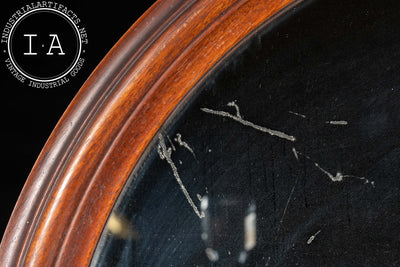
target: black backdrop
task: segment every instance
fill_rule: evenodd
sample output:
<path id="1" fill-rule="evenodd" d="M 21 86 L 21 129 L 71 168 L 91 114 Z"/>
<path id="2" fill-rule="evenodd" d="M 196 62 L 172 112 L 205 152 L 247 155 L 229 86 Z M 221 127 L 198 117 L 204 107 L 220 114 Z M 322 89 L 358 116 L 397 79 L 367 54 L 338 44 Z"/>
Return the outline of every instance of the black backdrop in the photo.
<path id="1" fill-rule="evenodd" d="M 2 117 L 1 130 L 3 147 L 2 152 L 3 156 L 1 161 L 2 169 L 0 184 L 1 215 L 0 224 L 0 232 L 2 236 L 17 199 L 27 177 L 47 139 L 66 108 L 90 74 L 106 54 L 129 27 L 155 2 L 154 0 L 128 1 L 63 1 L 53 1 L 64 5 L 75 12 L 81 20 L 81 24 L 86 28 L 89 42 L 86 49 L 84 66 L 75 78 L 63 86 L 50 89 L 39 89 L 30 87 L 21 83 L 11 75 L 4 62 L 6 58 L 2 50 L 0 68 L 2 103 Z M 11 15 L 21 7 L 34 1 L 11 1 L 3 2 L 0 11 L 0 26 L 2 30 Z"/>

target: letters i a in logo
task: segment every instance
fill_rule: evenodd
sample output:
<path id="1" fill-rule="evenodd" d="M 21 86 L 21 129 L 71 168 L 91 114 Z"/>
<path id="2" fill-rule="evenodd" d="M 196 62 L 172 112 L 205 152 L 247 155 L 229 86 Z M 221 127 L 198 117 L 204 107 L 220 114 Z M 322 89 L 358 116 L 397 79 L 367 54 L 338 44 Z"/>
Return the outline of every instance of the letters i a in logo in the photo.
<path id="1" fill-rule="evenodd" d="M 82 56 L 85 52 L 85 46 L 88 42 L 87 35 L 85 28 L 80 25 L 80 19 L 73 11 L 62 5 L 55 2 L 43 2 L 40 6 L 39 2 L 24 6 L 12 15 L 2 33 L 1 43 L 7 45 L 6 49 L 8 58 L 5 61 L 7 67 L 14 76 L 20 81 L 32 87 L 48 89 L 59 86 L 68 82 L 70 78 L 75 76 L 82 67 L 85 60 Z M 46 7 L 42 5 L 46 3 Z"/>

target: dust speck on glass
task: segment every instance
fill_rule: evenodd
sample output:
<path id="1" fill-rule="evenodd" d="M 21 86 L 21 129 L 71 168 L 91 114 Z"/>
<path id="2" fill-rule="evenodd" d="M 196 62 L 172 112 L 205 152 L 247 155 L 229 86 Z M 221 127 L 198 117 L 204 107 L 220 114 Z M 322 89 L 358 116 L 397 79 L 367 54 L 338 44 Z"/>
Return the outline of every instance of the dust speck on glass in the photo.
<path id="1" fill-rule="evenodd" d="M 216 67 L 179 106 L 150 144 L 127 184 L 108 221 L 92 261 L 92 266 L 277 266 L 366 265 L 383 266 L 400 264 L 400 148 L 400 29 L 400 1 L 352 0 L 318 0 L 297 6 L 263 27 Z"/>

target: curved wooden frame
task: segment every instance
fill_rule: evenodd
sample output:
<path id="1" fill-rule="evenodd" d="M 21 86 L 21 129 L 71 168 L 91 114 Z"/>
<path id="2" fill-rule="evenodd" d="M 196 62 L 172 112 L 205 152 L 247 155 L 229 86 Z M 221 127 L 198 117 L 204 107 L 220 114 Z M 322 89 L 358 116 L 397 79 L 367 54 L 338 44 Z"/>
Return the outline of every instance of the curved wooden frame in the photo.
<path id="1" fill-rule="evenodd" d="M 155 134 L 183 97 L 230 51 L 260 25 L 268 22 L 275 14 L 302 0 L 256 0 L 252 1 L 214 0 L 197 1 L 193 0 L 164 0 L 156 3 L 132 26 L 101 62 L 78 93 L 60 120 L 43 149 L 26 183 L 15 208 L 0 247 L 1 266 L 77 266 L 88 265 L 112 207 L 136 163 Z"/>

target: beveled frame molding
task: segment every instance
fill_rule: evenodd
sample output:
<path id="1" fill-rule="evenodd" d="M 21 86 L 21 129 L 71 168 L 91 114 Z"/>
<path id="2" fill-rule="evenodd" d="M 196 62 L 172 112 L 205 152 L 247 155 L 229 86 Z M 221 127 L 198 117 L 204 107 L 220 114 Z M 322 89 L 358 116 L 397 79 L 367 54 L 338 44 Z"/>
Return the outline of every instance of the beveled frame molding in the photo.
<path id="1" fill-rule="evenodd" d="M 182 99 L 221 59 L 259 27 L 271 21 L 278 14 L 302 1 L 298 0 L 252 0 L 244 1 L 222 0 L 215 1 L 211 0 L 198 1 L 192 0 L 160 0 L 153 5 L 127 32 L 104 58 L 85 83 L 67 109 L 49 138 L 31 172 L 17 203 L 3 238 L 0 249 L 0 262 L 2 266 L 85 266 L 89 264 L 109 214 L 125 183 L 146 147 L 163 123 Z"/>

